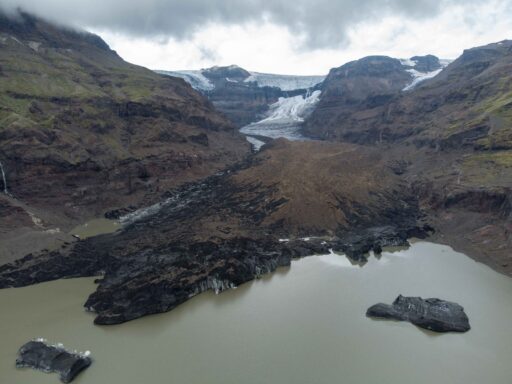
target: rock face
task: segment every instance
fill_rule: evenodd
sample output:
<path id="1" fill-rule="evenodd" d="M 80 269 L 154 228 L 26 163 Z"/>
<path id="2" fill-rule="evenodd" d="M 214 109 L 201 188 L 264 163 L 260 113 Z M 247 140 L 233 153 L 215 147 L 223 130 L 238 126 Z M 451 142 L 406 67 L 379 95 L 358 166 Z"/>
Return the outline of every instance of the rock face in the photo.
<path id="1" fill-rule="evenodd" d="M 462 307 L 458 304 L 434 298 L 424 299 L 417 297 L 406 297 L 399 295 L 392 305 L 380 303 L 373 306 L 368 309 L 366 314 L 368 317 L 392 319 L 402 321 L 408 321 L 417 326 L 426 329 L 437 332 L 466 332 L 470 329 L 469 320 Z"/>
<path id="2" fill-rule="evenodd" d="M 381 139 L 377 137 L 366 138 L 360 128 L 351 128 L 356 124 L 361 124 L 372 118 L 405 88 L 412 83 L 417 76 L 424 74 L 434 69 L 439 69 L 441 65 L 437 57 L 429 55 L 424 57 L 416 56 L 404 62 L 398 59 L 385 56 L 371 56 L 347 63 L 338 68 L 333 68 L 321 86 L 322 94 L 320 102 L 314 112 L 307 120 L 303 130 L 307 136 L 323 139 L 332 139 L 356 142 L 374 142 Z"/>
<path id="3" fill-rule="evenodd" d="M 16 368 L 23 368 L 28 367 L 48 373 L 55 372 L 59 374 L 60 380 L 64 383 L 71 383 L 79 373 L 90 366 L 92 362 L 91 358 L 85 355 L 75 353 L 71 353 L 59 346 L 50 346 L 41 341 L 30 341 L 22 346 L 19 350 L 16 362 Z"/>

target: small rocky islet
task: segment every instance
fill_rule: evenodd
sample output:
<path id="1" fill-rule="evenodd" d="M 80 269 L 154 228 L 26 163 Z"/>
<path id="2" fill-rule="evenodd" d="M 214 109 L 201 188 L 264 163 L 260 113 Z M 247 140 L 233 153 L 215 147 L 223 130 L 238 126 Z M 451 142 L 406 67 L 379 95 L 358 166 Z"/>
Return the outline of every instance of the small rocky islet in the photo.
<path id="1" fill-rule="evenodd" d="M 16 368 L 31 368 L 48 373 L 58 373 L 62 383 L 69 383 L 73 381 L 79 373 L 86 369 L 92 364 L 92 360 L 89 356 L 89 352 L 81 353 L 68 351 L 61 345 L 51 345 L 41 339 L 37 339 L 28 342 L 19 348 L 16 364 Z"/>
<path id="2" fill-rule="evenodd" d="M 401 321 L 407 321 L 421 328 L 440 333 L 451 332 L 466 332 L 470 330 L 469 320 L 466 314 L 463 307 L 456 303 L 435 298 L 407 297 L 399 295 L 391 305 L 380 303 L 374 305 L 369 308 L 365 314 L 369 317 L 374 318 L 391 319 Z"/>

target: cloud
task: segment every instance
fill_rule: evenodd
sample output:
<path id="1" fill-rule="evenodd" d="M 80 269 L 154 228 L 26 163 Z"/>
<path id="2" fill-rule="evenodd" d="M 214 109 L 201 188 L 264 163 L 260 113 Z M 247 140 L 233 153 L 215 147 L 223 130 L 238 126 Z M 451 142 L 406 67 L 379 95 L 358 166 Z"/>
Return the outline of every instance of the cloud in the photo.
<path id="1" fill-rule="evenodd" d="M 345 47 L 349 42 L 349 31 L 362 23 L 376 22 L 391 16 L 411 20 L 422 20 L 435 17 L 447 6 L 462 4 L 478 3 L 478 0 L 318 0 L 121 0 L 2 0 L 3 8 L 12 10 L 18 7 L 51 20 L 76 26 L 112 31 L 135 37 L 185 40 L 190 39 L 208 25 L 217 24 L 228 26 L 240 26 L 250 23 L 271 23 L 287 29 L 294 37 L 298 48 L 307 50 Z"/>

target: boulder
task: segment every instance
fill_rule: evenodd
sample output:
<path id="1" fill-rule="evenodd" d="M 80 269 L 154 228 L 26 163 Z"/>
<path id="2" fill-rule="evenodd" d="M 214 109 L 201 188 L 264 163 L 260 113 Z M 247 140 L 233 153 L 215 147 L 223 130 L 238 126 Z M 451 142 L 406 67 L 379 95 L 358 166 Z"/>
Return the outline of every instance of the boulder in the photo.
<path id="1" fill-rule="evenodd" d="M 463 307 L 456 303 L 446 301 L 434 298 L 423 299 L 419 297 L 406 297 L 399 295 L 392 305 L 385 304 L 381 303 L 374 305 L 368 309 L 366 315 L 369 317 L 391 319 L 402 321 L 408 321 L 417 326 L 426 329 L 437 332 L 467 332 L 470 328 L 469 321 L 467 316 L 464 311 Z"/>
<path id="2" fill-rule="evenodd" d="M 55 346 L 47 345 L 45 342 L 38 340 L 28 342 L 21 347 L 18 352 L 18 356 L 16 360 L 16 368 L 23 368 L 28 367 L 48 373 L 57 372 L 60 376 L 60 380 L 64 383 L 70 383 L 83 370 L 87 368 L 91 365 L 92 361 L 90 357 L 88 357 L 88 353 L 70 353 L 61 346 Z"/>

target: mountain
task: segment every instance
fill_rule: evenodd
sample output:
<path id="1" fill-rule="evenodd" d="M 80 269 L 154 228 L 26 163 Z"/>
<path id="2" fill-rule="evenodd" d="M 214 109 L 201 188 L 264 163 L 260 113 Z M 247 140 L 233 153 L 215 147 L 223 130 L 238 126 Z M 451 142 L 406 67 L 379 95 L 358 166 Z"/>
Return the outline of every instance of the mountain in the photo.
<path id="1" fill-rule="evenodd" d="M 222 112 L 236 124 L 239 128 L 261 119 L 268 110 L 270 105 L 277 102 L 280 98 L 294 97 L 300 95 L 306 95 L 310 89 L 314 88 L 323 81 L 324 76 L 302 76 L 267 74 L 248 71 L 235 65 L 221 67 L 217 66 L 197 71 L 156 71 L 160 73 L 183 78 L 195 88 L 205 94 L 218 110 Z"/>
<path id="2" fill-rule="evenodd" d="M 424 81 L 411 91 L 399 91 L 406 79 L 399 78 L 398 72 L 390 72 L 367 85 L 361 77 L 350 72 L 344 77 L 339 75 L 351 64 L 332 71 L 324 83 L 324 91 L 318 107 L 307 122 L 305 132 L 313 137 L 344 140 L 362 143 L 373 143 L 383 141 L 411 141 L 418 145 L 449 147 L 467 146 L 484 149 L 501 148 L 510 148 L 511 140 L 509 128 L 512 118 L 510 111 L 512 84 L 510 73 L 512 66 L 512 41 L 504 41 L 466 50 L 462 55 L 435 76 Z M 354 98 L 354 92 L 346 92 L 351 87 L 357 89 Z M 356 62 L 362 70 L 361 62 Z"/>
<path id="3" fill-rule="evenodd" d="M 34 211 L 52 212 L 52 225 L 65 228 L 85 218 L 102 216 L 106 210 L 131 205 L 148 204 L 159 199 L 159 191 L 209 175 L 242 158 L 249 152 L 249 146 L 230 121 L 216 111 L 208 100 L 183 80 L 157 74 L 147 69 L 125 62 L 98 36 L 57 26 L 22 12 L 15 17 L 0 16 L 0 164 L 6 177 L 0 183 L 16 200 L 4 194 L 0 216 L 23 211 L 22 204 L 28 204 Z M 38 223 L 45 228 L 50 227 L 43 216 Z M 18 223 L 33 221 L 25 211 L 26 220 L 18 219 Z M 1 228 L 2 232 L 13 228 Z"/>
<path id="4" fill-rule="evenodd" d="M 385 56 L 371 56 L 347 63 L 337 68 L 332 69 L 321 86 L 322 95 L 320 101 L 312 115 L 307 119 L 304 129 L 305 135 L 325 139 L 341 138 L 351 140 L 345 136 L 351 134 L 351 126 L 356 122 L 363 122 L 369 119 L 395 96 L 412 90 L 426 80 L 435 76 L 442 70 L 443 65 L 438 58 L 432 55 L 418 56 L 401 60 Z M 347 132 L 343 131 L 343 127 L 347 127 Z"/>
<path id="5" fill-rule="evenodd" d="M 512 262 L 507 250 L 512 246 L 512 239 L 509 234 L 512 227 L 512 145 L 512 41 L 503 41 L 465 50 L 461 56 L 439 71 L 440 63 L 429 57 L 429 66 L 420 68 L 431 75 L 413 87 L 406 84 L 411 81 L 400 67 L 411 63 L 381 57 L 365 58 L 332 70 L 322 86 L 322 95 L 317 107 L 303 125 L 303 133 L 311 137 L 332 141 L 342 141 L 374 146 L 393 155 L 397 160 L 397 170 L 416 193 L 421 209 L 430 219 L 430 223 L 436 230 L 435 240 L 446 243 L 508 274 L 512 274 Z M 414 67 L 405 70 L 413 74 Z"/>

